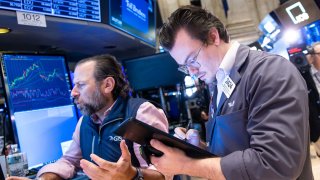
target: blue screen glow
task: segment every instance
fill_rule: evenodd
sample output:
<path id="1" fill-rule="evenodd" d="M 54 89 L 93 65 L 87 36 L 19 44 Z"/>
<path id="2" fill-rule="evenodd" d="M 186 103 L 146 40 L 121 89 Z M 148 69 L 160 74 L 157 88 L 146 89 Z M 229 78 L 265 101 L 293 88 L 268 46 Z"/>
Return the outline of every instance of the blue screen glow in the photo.
<path id="1" fill-rule="evenodd" d="M 155 47 L 156 42 L 155 31 L 155 1 L 153 0 L 119 0 L 115 1 L 111 0 L 109 3 L 109 24 L 133 36 L 138 38 L 147 43 Z"/>
<path id="2" fill-rule="evenodd" d="M 318 42 L 320 41 L 320 20 L 316 21 L 308 25 L 303 27 L 302 30 L 306 45 L 307 45 L 311 46 L 313 43 Z"/>
<path id="3" fill-rule="evenodd" d="M 72 135 L 77 123 L 76 109 L 73 103 L 70 95 L 71 87 L 65 60 L 63 56 L 31 55 L 7 54 L 2 54 L 1 63 L 4 83 L 6 92 L 6 98 L 9 109 L 11 121 L 13 124 L 14 135 L 16 143 L 18 143 L 21 151 L 26 153 L 29 167 L 31 167 L 56 160 L 61 157 L 62 153 L 61 143 L 72 139 Z"/>
<path id="4" fill-rule="evenodd" d="M 56 16 L 65 17 L 74 19 L 78 19 L 92 21 L 101 22 L 100 11 L 100 0 L 0 0 L 0 9 L 7 9 L 12 10 L 25 11 L 29 12 L 49 15 Z"/>
<path id="5" fill-rule="evenodd" d="M 4 55 L 3 58 L 4 67 L 6 68 L 6 73 L 12 106 L 14 112 L 24 111 L 52 107 L 67 105 L 71 105 L 72 103 L 70 95 L 70 87 L 67 72 L 64 64 L 64 60 L 62 56 L 32 56 L 10 55 Z"/>
<path id="6" fill-rule="evenodd" d="M 141 32 L 146 33 L 148 32 L 148 5 L 146 1 L 136 0 L 122 0 L 122 18 L 124 22 L 140 30 Z"/>

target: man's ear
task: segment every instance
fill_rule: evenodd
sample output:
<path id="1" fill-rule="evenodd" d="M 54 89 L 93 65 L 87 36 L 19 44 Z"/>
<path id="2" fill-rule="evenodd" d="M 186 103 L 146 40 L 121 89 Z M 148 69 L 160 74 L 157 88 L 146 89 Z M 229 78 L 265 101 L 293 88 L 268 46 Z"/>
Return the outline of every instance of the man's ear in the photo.
<path id="1" fill-rule="evenodd" d="M 209 35 L 209 43 L 211 43 L 216 46 L 218 46 L 220 43 L 220 37 L 217 29 L 213 27 L 212 27 L 209 32 L 208 37 Z"/>
<path id="2" fill-rule="evenodd" d="M 110 94 L 113 90 L 115 86 L 115 81 L 113 77 L 107 77 L 103 80 L 102 91 L 106 94 Z"/>

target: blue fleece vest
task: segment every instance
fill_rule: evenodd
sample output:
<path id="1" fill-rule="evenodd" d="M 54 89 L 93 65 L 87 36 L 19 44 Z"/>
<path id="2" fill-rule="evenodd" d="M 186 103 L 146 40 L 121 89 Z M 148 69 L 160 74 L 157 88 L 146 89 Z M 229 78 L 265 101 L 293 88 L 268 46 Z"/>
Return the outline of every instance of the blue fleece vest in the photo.
<path id="1" fill-rule="evenodd" d="M 147 100 L 139 98 L 130 98 L 124 99 L 119 97 L 117 100 L 108 116 L 104 119 L 101 126 L 94 123 L 89 116 L 84 116 L 80 128 L 80 146 L 82 153 L 83 158 L 91 162 L 90 154 L 93 153 L 108 161 L 117 162 L 121 155 L 120 142 L 122 138 L 114 133 L 114 130 L 125 120 L 131 117 L 135 117 L 139 108 L 142 103 L 143 103 Z M 133 166 L 140 167 L 139 161 L 137 159 L 133 150 L 133 142 L 126 140 L 131 156 Z"/>

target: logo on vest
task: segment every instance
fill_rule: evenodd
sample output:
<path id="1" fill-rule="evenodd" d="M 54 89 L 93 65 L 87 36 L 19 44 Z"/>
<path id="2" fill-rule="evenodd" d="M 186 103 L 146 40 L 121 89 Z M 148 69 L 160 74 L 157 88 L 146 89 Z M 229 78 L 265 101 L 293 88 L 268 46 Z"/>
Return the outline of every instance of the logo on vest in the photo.
<path id="1" fill-rule="evenodd" d="M 122 139 L 122 137 L 120 136 L 109 136 L 109 141 L 121 141 Z"/>
<path id="2" fill-rule="evenodd" d="M 229 108 L 230 107 L 233 107 L 235 103 L 234 99 L 233 101 L 228 103 Z"/>

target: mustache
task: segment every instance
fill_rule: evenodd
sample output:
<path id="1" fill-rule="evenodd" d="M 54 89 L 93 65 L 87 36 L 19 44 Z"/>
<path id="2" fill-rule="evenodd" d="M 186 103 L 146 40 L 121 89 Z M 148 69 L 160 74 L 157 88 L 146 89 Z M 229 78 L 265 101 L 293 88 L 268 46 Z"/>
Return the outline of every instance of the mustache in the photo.
<path id="1" fill-rule="evenodd" d="M 74 98 L 72 99 L 73 103 L 77 104 L 78 100 L 78 98 Z"/>

